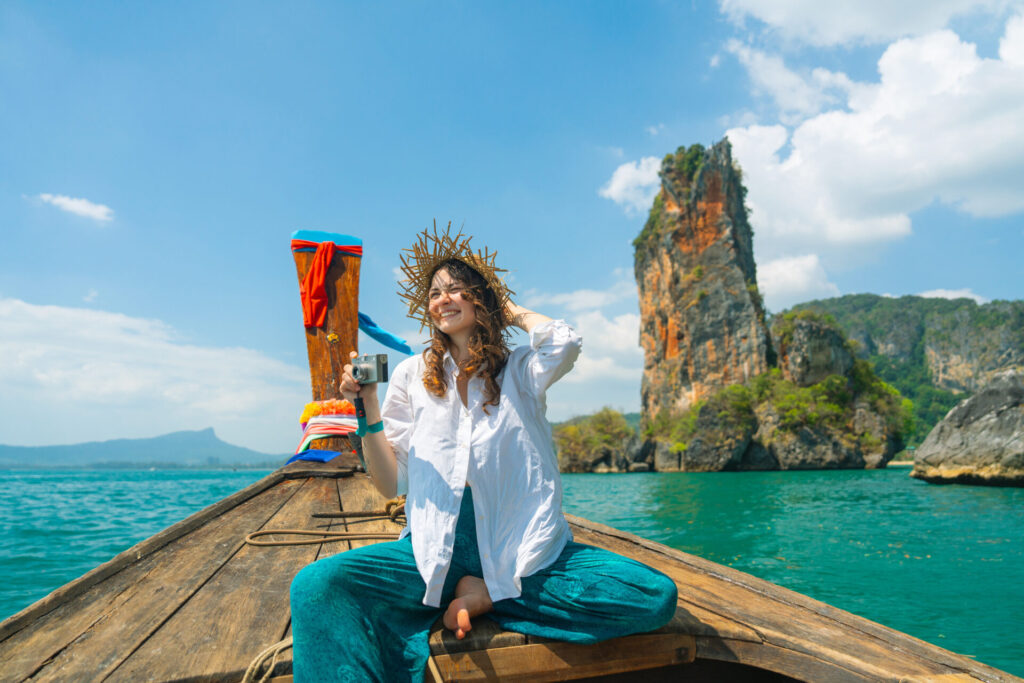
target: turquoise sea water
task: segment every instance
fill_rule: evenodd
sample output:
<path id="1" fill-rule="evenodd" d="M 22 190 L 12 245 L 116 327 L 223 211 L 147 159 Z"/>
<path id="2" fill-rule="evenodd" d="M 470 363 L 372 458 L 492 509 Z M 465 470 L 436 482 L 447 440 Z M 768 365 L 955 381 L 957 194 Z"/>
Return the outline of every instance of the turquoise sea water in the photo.
<path id="1" fill-rule="evenodd" d="M 1018 675 L 1024 675 L 1024 489 L 929 485 L 909 478 L 904 468 L 879 471 L 767 472 L 694 474 L 564 475 L 566 510 L 750 573 Z M 172 471 L 0 472 L 0 619 L 5 618 L 139 541 L 264 476 L 266 471 Z"/>

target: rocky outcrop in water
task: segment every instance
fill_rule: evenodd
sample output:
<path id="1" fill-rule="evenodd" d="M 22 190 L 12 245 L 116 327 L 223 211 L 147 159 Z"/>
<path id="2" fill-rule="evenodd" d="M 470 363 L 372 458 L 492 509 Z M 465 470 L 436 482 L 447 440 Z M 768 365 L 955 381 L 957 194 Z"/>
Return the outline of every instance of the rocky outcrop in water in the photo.
<path id="1" fill-rule="evenodd" d="M 663 413 L 646 423 L 653 440 L 654 464 L 658 471 L 696 471 L 855 468 L 883 468 L 902 446 L 903 435 L 911 425 L 909 405 L 893 388 L 878 378 L 867 361 L 855 358 L 852 344 L 829 318 L 808 311 L 777 316 L 771 329 L 773 346 L 779 350 L 778 366 L 743 383 L 726 386 L 684 412 L 667 419 Z"/>
<path id="2" fill-rule="evenodd" d="M 653 452 L 644 449 L 644 444 L 623 415 L 609 408 L 605 408 L 593 415 L 577 417 L 553 427 L 553 437 L 557 450 L 560 472 L 593 472 L 597 473 L 651 471 L 654 465 Z"/>
<path id="3" fill-rule="evenodd" d="M 734 165 L 728 140 L 723 140 L 707 150 L 698 144 L 665 157 L 660 172 L 661 186 L 645 227 L 635 241 L 635 274 L 639 289 L 641 321 L 640 341 L 646 355 L 641 388 L 644 415 L 681 412 L 727 385 L 745 381 L 769 368 L 772 354 L 761 299 L 757 289 L 751 230 L 744 204 L 745 191 L 738 168 Z"/>
<path id="4" fill-rule="evenodd" d="M 916 453 L 912 476 L 935 483 L 958 483 L 1012 486 L 1024 486 L 1024 375 L 1012 370 L 1001 374 L 972 397 L 961 402 L 932 430 Z"/>

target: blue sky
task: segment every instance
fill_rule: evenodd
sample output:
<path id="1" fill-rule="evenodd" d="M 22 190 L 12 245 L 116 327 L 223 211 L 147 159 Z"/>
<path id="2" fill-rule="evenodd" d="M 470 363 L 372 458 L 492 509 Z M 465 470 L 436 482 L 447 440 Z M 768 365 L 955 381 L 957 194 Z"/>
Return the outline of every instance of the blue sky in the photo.
<path id="1" fill-rule="evenodd" d="M 1024 13 L 1019 3 L 994 0 L 820 5 L 804 0 L 720 3 L 619 2 L 513 3 L 4 3 L 0 8 L 0 443 L 34 445 L 150 435 L 213 426 L 225 440 L 269 453 L 288 452 L 298 439 L 297 416 L 310 394 L 296 278 L 287 242 L 292 229 L 307 228 L 354 234 L 364 239 L 360 308 L 400 335 L 417 336 L 394 291 L 398 251 L 434 219 L 451 220 L 498 252 L 522 303 L 575 324 L 585 336 L 585 356 L 548 398 L 552 420 L 611 406 L 637 411 L 642 360 L 631 247 L 657 186 L 655 162 L 678 146 L 730 137 L 749 186 L 760 284 L 772 311 L 812 298 L 850 293 L 965 295 L 981 300 L 1022 298 L 1024 240 Z"/>

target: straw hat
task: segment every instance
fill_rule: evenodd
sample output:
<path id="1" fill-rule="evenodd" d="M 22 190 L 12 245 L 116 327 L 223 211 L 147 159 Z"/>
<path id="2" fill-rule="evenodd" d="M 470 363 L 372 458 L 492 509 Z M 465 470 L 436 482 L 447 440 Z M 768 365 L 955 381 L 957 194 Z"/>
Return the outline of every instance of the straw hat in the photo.
<path id="1" fill-rule="evenodd" d="M 399 281 L 400 289 L 398 293 L 409 304 L 409 317 L 421 321 L 421 329 L 432 325 L 429 313 L 429 291 L 433 276 L 440 265 L 450 259 L 456 259 L 463 262 L 479 273 L 496 296 L 502 328 L 512 325 L 506 308 L 513 293 L 498 274 L 508 272 L 494 265 L 497 252 L 492 252 L 486 247 L 482 250 L 473 251 L 469 244 L 472 237 L 463 235 L 461 230 L 452 237 L 450 220 L 444 233 L 439 233 L 435 219 L 432 230 L 428 228 L 418 235 L 416 243 L 410 248 L 403 249 L 400 255 L 402 271 L 406 279 Z"/>

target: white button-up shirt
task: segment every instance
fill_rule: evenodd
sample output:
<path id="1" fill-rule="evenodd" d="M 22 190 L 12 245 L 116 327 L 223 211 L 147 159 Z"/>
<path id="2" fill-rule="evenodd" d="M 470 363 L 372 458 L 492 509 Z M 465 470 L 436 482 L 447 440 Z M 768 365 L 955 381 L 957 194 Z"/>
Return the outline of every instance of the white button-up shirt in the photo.
<path id="1" fill-rule="evenodd" d="M 553 563 L 572 536 L 561 510 L 562 488 L 550 425 L 546 418 L 546 389 L 571 369 L 581 349 L 581 337 L 561 320 L 539 324 L 530 332 L 530 345 L 515 348 L 497 379 L 501 389 L 499 403 L 483 409 L 485 383 L 477 376 L 469 380 L 465 407 L 455 386 L 458 369 L 448 353 L 444 360 L 449 390 L 441 399 L 428 392 L 422 384 L 425 363 L 421 353 L 402 361 L 395 369 L 381 410 L 385 435 L 394 449 L 398 468 L 398 494 L 407 493 L 406 510 L 408 525 L 401 536 L 411 533 L 416 565 L 427 586 L 422 603 L 437 607 L 450 564 L 460 506 L 467 480 L 472 483 L 477 539 L 484 580 L 493 602 L 521 595 L 521 579 Z"/>

